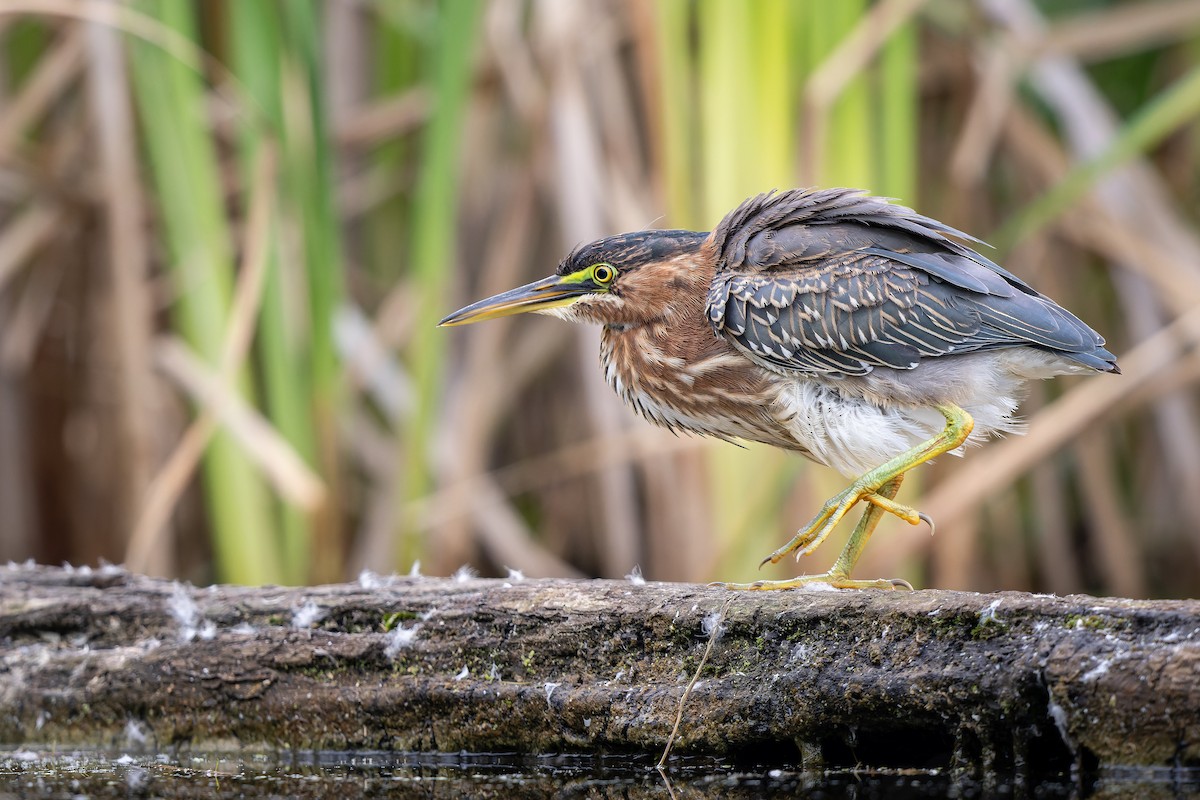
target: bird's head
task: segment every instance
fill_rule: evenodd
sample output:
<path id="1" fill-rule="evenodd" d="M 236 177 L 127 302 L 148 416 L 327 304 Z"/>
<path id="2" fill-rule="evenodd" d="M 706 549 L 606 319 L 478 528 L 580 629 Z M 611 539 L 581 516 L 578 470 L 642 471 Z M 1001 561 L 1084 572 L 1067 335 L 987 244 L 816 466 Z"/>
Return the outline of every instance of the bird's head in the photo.
<path id="1" fill-rule="evenodd" d="M 576 248 L 561 262 L 553 275 L 466 306 L 443 319 L 440 326 L 454 326 L 526 312 L 548 313 L 574 320 L 616 325 L 643 323 L 660 317 L 680 296 L 693 297 L 696 293 L 693 283 L 706 288 L 713 272 L 702 270 L 701 250 L 708 233 L 678 230 L 650 230 L 604 238 Z"/>

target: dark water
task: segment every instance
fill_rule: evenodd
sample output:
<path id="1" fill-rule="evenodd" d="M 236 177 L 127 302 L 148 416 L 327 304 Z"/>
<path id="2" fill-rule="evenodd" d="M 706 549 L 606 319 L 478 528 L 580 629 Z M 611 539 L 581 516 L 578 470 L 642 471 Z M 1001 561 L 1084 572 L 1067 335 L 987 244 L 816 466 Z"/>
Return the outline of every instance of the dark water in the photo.
<path id="1" fill-rule="evenodd" d="M 1088 778 L 1031 785 L 1017 778 L 969 779 L 937 771 L 845 771 L 818 773 L 755 768 L 706 759 L 675 759 L 665 777 L 654 769 L 652 761 L 630 757 L 556 756 L 528 757 L 500 754 L 427 754 L 308 752 L 287 754 L 221 753 L 179 753 L 136 756 L 92 751 L 48 752 L 16 749 L 0 752 L 0 798 L 274 798 L 278 797 L 477 798 L 808 798 L 824 800 L 913 800 L 928 798 L 1184 798 L 1200 797 L 1200 770 L 1106 770 Z"/>

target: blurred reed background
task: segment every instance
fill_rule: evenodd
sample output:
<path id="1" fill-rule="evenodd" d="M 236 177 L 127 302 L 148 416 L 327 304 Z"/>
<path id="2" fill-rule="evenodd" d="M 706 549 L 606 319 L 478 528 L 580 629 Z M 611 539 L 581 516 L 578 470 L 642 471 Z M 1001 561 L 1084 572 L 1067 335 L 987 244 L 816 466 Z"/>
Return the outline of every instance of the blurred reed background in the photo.
<path id="1" fill-rule="evenodd" d="M 648 226 L 708 228 L 745 196 L 778 186 L 849 185 L 888 195 L 991 241 L 1004 263 L 1106 334 L 1126 374 L 1041 384 L 1024 407 L 1030 431 L 925 469 L 905 486 L 907 498 L 938 520 L 938 534 L 886 520 L 858 568 L 862 576 L 903 575 L 924 586 L 1178 596 L 1200 591 L 1200 169 L 1200 3 L 1193 0 L 838 0 L 658 0 L 328 0 L 6 0 L 0 7 L 0 559 L 96 563 L 100 558 L 195 581 L 300 582 L 348 579 L 364 568 L 445 574 L 467 562 L 487 574 L 624 576 L 638 563 L 649 579 L 698 580 L 788 576 L 795 568 L 754 568 L 844 482 L 829 471 L 756 445 L 744 449 L 656 431 L 622 407 L 597 370 L 597 331 L 543 318 L 506 319 L 455 331 L 434 328 L 440 316 L 468 301 L 548 273 L 575 243 Z M 834 543 L 800 566 L 824 570 L 840 547 Z"/>

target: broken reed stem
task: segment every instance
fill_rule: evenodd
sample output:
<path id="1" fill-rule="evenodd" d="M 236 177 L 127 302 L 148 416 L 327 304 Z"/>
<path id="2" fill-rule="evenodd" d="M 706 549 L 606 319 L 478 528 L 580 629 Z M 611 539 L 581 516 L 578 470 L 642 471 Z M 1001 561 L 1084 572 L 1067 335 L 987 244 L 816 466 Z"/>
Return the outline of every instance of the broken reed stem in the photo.
<path id="1" fill-rule="evenodd" d="M 693 688 L 697 682 L 713 650 L 720 633 L 725 614 L 737 595 L 732 595 L 723 605 L 717 614 L 709 634 L 709 640 L 700 662 L 680 698 L 674 724 L 663 753 L 656 767 L 661 773 L 665 768 L 666 763 L 678 733 L 682 718 L 685 703 Z"/>

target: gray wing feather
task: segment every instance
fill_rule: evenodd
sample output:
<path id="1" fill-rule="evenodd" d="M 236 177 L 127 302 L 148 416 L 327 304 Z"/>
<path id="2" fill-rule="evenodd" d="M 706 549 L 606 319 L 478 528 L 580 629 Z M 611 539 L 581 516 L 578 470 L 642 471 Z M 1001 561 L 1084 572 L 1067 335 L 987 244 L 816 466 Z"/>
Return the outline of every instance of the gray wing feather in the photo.
<path id="1" fill-rule="evenodd" d="M 708 239 L 719 255 L 718 269 L 708 295 L 708 314 L 714 330 L 769 366 L 780 370 L 829 375 L 863 375 L 878 367 L 912 369 L 923 359 L 1005 347 L 1032 346 L 1046 349 L 1100 370 L 1115 370 L 1115 360 L 1097 332 L 1009 272 L 946 235 L 977 241 L 950 227 L 905 208 L 849 190 L 791 191 L 752 198 L 726 217 Z"/>

